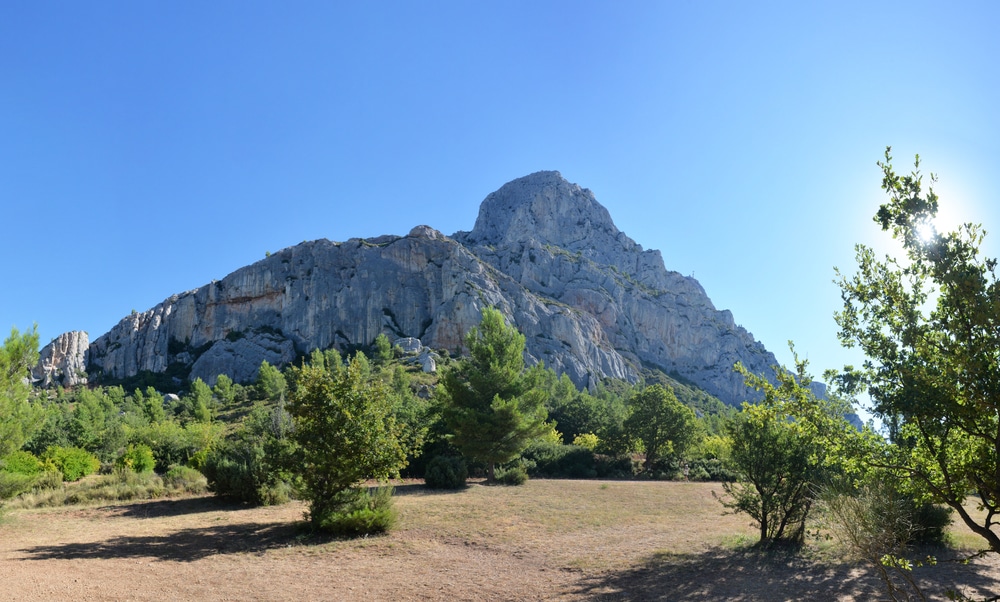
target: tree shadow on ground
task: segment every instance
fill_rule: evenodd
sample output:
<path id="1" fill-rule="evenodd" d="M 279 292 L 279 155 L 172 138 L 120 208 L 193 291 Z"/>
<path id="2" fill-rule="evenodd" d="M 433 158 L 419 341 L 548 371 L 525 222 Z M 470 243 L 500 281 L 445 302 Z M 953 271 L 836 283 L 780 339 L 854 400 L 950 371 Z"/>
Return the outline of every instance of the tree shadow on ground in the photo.
<path id="1" fill-rule="evenodd" d="M 701 554 L 658 554 L 640 566 L 623 571 L 585 579 L 571 592 L 590 600 L 668 601 L 685 600 L 726 600 L 743 602 L 778 600 L 888 600 L 880 582 L 866 566 L 813 560 L 787 550 L 763 550 L 752 548 L 740 550 L 714 549 Z M 941 600 L 948 589 L 969 594 L 996 591 L 1000 583 L 987 566 L 947 563 L 917 568 L 913 572 L 925 594 Z"/>
<path id="2" fill-rule="evenodd" d="M 155 518 L 177 516 L 217 511 L 239 510 L 250 506 L 214 496 L 197 497 L 136 502 L 122 505 L 105 506 L 98 509 L 111 512 L 116 516 L 134 518 Z"/>
<path id="3" fill-rule="evenodd" d="M 312 534 L 305 523 L 251 523 L 229 524 L 210 527 L 184 529 L 165 535 L 115 537 L 103 542 L 73 543 L 33 547 L 20 550 L 32 560 L 61 559 L 98 559 L 153 558 L 160 560 L 185 562 L 196 561 L 212 555 L 246 553 L 261 553 L 272 549 L 329 542 L 332 538 Z"/>

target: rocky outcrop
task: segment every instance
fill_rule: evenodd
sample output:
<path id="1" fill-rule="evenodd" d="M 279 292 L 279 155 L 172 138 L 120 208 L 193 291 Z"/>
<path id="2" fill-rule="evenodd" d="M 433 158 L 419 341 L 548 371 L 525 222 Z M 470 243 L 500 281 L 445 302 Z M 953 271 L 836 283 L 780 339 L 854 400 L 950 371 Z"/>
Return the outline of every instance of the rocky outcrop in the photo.
<path id="1" fill-rule="evenodd" d="M 379 334 L 443 352 L 461 353 L 465 333 L 480 320 L 482 307 L 497 306 L 526 337 L 528 361 L 541 361 L 585 387 L 606 376 L 634 381 L 643 366 L 655 366 L 696 384 L 729 403 L 737 403 L 748 396 L 740 379 L 731 370 L 737 360 L 756 371 L 767 372 L 776 359 L 726 312 L 717 310 L 697 281 L 666 269 L 658 251 L 646 251 L 617 228 L 591 192 L 566 181 L 556 172 L 541 172 L 513 181 L 485 198 L 473 231 L 447 236 L 427 226 L 417 226 L 406 236 L 385 236 L 341 242 L 319 240 L 284 249 L 203 287 L 174 296 L 146 312 L 131 314 L 89 347 L 89 369 L 117 379 L 150 370 L 212 381 L 221 372 L 241 381 L 253 379 L 262 360 L 279 365 L 315 348 L 369 346 Z M 434 369 L 433 354 L 420 352 L 425 369 Z"/>
<path id="2" fill-rule="evenodd" d="M 87 383 L 86 366 L 86 355 L 89 345 L 89 338 L 87 333 L 82 331 L 73 331 L 60 335 L 40 350 L 38 363 L 32 370 L 32 379 L 41 386 L 46 387 L 58 385 L 68 388 Z"/>

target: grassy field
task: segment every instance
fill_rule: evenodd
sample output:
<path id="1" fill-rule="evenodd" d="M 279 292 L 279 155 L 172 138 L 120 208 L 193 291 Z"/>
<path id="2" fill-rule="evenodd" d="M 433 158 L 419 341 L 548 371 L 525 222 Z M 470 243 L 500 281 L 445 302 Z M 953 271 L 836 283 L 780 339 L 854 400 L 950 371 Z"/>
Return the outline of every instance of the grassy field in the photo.
<path id="1" fill-rule="evenodd" d="M 5 586 L 0 598 L 23 600 L 353 600 L 880 600 L 879 585 L 865 568 L 842 559 L 835 543 L 820 536 L 797 552 L 761 552 L 752 547 L 755 534 L 745 517 L 724 514 L 712 492 L 723 493 L 717 484 L 657 482 L 535 480 L 520 488 L 473 486 L 459 492 L 431 492 L 415 482 L 398 486 L 396 504 L 402 516 L 398 528 L 388 536 L 348 541 L 319 539 L 302 530 L 302 504 L 265 508 L 227 506 L 208 496 L 124 504 L 12 510 L 0 526 L 0 574 Z M 968 565 L 949 563 L 915 569 L 921 584 L 938 600 L 949 587 L 980 598 L 1000 590 L 1000 570 L 996 562 L 979 561 Z M 976 545 L 969 535 L 957 528 L 953 540 Z"/>

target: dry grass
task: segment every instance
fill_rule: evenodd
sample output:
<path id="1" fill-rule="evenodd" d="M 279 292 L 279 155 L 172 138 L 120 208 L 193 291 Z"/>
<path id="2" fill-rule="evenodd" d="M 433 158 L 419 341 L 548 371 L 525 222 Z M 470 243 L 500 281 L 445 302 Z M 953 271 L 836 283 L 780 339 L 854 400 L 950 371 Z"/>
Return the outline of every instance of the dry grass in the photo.
<path id="1" fill-rule="evenodd" d="M 350 541 L 315 538 L 301 529 L 302 504 L 265 508 L 226 506 L 209 497 L 85 507 L 14 510 L 0 528 L 0 574 L 5 575 L 3 598 L 23 600 L 73 599 L 118 600 L 292 600 L 347 599 L 398 600 L 599 600 L 867 600 L 879 598 L 878 584 L 860 567 L 840 563 L 824 545 L 811 544 L 802 553 L 758 551 L 744 544 L 755 539 L 745 518 L 725 514 L 711 493 L 718 485 L 691 483 L 569 481 L 536 480 L 517 488 L 474 486 L 460 492 L 436 493 L 411 482 L 397 487 L 400 527 L 388 536 Z M 918 578 L 939 596 L 948 587 L 964 587 L 966 593 L 981 595 L 1000 589 L 1000 576 L 995 565 L 982 562 L 968 566 L 946 565 L 919 569 Z"/>

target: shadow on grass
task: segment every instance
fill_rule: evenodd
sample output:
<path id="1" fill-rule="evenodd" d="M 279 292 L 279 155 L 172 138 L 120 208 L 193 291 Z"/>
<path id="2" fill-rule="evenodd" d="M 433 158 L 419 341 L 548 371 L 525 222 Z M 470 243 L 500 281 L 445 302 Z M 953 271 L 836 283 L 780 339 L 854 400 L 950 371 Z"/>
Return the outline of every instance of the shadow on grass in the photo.
<path id="1" fill-rule="evenodd" d="M 200 528 L 184 529 L 166 535 L 144 536 L 123 536 L 96 543 L 70 543 L 21 549 L 33 560 L 61 559 L 105 559 L 154 558 L 158 560 L 188 562 L 219 554 L 260 553 L 273 549 L 295 545 L 325 543 L 332 538 L 312 535 L 305 523 L 283 523 L 251 523 L 231 524 Z"/>
<path id="2" fill-rule="evenodd" d="M 174 499 L 167 499 L 151 501 L 144 501 L 124 504 L 118 503 L 100 508 L 104 510 L 111 510 L 117 516 L 133 518 L 155 518 L 188 515 L 216 511 L 236 510 L 249 507 L 243 504 L 214 496 L 203 496 Z"/>
<path id="3" fill-rule="evenodd" d="M 882 584 L 866 566 L 811 560 L 788 550 L 764 550 L 752 548 L 741 550 L 716 549 L 700 554 L 658 554 L 640 566 L 627 570 L 584 579 L 572 592 L 588 600 L 671 600 L 720 600 L 743 601 L 796 600 L 832 600 L 846 598 L 858 600 L 877 600 L 886 599 Z M 936 599 L 943 598 L 945 591 L 951 589 L 967 593 L 995 591 L 1000 584 L 995 577 L 988 574 L 989 566 L 945 564 L 931 567 L 915 568 L 914 574 L 926 594 Z"/>

